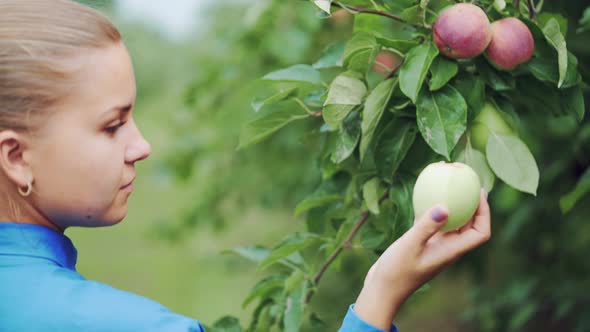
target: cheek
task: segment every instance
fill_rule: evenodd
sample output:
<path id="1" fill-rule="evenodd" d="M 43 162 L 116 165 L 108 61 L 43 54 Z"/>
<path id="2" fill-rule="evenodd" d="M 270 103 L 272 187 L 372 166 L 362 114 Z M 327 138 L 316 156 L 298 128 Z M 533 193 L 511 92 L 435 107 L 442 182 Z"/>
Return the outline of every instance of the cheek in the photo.
<path id="1" fill-rule="evenodd" d="M 87 214 L 101 214 L 112 205 L 122 181 L 124 165 L 124 150 L 121 146 L 117 145 L 115 140 L 99 136 L 83 138 L 78 137 L 74 140 L 64 140 L 59 144 L 55 144 L 56 149 L 46 148 L 37 162 L 38 166 L 35 170 L 35 183 L 34 187 L 47 210 L 60 211 L 64 213 Z"/>

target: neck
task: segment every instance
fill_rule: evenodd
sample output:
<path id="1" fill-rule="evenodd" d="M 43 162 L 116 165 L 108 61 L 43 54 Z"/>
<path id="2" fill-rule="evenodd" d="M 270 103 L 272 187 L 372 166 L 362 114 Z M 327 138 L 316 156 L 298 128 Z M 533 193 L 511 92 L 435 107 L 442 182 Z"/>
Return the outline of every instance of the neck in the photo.
<path id="1" fill-rule="evenodd" d="M 0 202 L 0 222 L 14 222 L 39 225 L 47 227 L 59 232 L 63 233 L 65 229 L 62 229 L 45 217 L 43 213 L 34 207 L 30 202 L 19 196 L 18 198 L 14 198 L 9 194 L 4 193 L 3 198 Z"/>

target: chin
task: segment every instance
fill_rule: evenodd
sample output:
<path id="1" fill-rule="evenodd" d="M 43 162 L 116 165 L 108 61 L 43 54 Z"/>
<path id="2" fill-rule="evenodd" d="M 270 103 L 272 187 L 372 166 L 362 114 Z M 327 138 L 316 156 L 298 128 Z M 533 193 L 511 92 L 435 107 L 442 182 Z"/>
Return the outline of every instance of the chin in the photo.
<path id="1" fill-rule="evenodd" d="M 127 213 L 126 208 L 124 212 L 120 215 L 111 217 L 112 218 L 105 218 L 104 223 L 103 221 L 104 224 L 100 226 L 104 226 L 103 227 L 116 225 L 120 223 L 126 217 Z"/>
<path id="2" fill-rule="evenodd" d="M 113 211 L 107 215 L 105 215 L 99 218 L 87 219 L 84 224 L 79 226 L 86 227 L 104 227 L 113 226 L 118 224 L 126 217 L 127 213 L 127 209 L 120 211 Z"/>
<path id="3" fill-rule="evenodd" d="M 115 225 L 121 222 L 127 215 L 127 206 L 116 209 L 111 209 L 102 213 L 97 210 L 83 214 L 78 211 L 75 213 L 50 213 L 50 220 L 57 221 L 53 223 L 63 228 L 74 227 L 88 227 L 92 228 L 99 227 L 106 227 Z"/>

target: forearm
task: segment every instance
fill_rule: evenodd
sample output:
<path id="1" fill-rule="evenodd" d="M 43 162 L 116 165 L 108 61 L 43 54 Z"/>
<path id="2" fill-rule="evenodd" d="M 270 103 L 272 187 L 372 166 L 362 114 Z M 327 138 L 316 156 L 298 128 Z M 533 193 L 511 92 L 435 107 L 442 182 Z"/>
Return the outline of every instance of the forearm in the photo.
<path id="1" fill-rule="evenodd" d="M 392 322 L 400 307 L 407 297 L 405 294 L 391 289 L 391 285 L 382 287 L 374 283 L 369 283 L 365 284 L 358 297 L 355 303 L 354 312 L 361 318 L 368 323 L 374 326 L 387 331 L 390 329 Z"/>

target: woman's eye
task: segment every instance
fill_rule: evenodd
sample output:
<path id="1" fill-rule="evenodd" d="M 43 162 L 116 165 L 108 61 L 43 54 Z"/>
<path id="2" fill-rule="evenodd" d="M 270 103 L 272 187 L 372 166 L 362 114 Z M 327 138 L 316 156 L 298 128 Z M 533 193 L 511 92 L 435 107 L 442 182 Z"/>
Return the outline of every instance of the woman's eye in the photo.
<path id="1" fill-rule="evenodd" d="M 118 124 L 107 128 L 105 129 L 108 133 L 112 134 L 116 133 L 117 130 L 125 124 L 125 122 L 122 122 Z"/>

